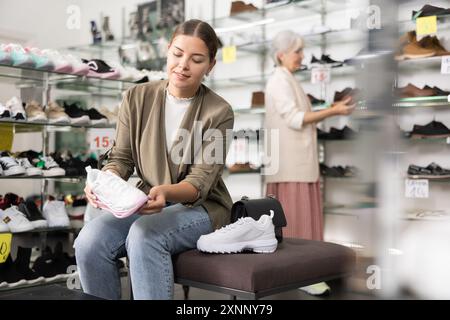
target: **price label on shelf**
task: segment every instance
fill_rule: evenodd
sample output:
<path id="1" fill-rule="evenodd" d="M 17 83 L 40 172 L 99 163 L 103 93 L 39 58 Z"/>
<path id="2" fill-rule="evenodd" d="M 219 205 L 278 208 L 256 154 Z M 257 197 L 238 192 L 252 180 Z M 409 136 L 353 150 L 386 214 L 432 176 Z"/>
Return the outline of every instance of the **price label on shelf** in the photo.
<path id="1" fill-rule="evenodd" d="M 441 66 L 441 74 L 450 74 L 450 56 L 444 56 L 442 57 Z"/>
<path id="2" fill-rule="evenodd" d="M 11 246 L 12 234 L 10 233 L 0 233 L 0 263 L 4 263 L 6 260 L 10 252 Z"/>
<path id="3" fill-rule="evenodd" d="M 328 67 L 314 67 L 312 68 L 311 77 L 311 83 L 314 84 L 325 83 L 329 83 L 331 79 L 331 69 Z"/>
<path id="4" fill-rule="evenodd" d="M 437 32 L 437 17 L 435 16 L 430 16 L 428 17 L 420 17 L 416 19 L 416 32 L 418 36 L 436 34 Z"/>
<path id="5" fill-rule="evenodd" d="M 0 150 L 11 150 L 12 148 L 13 140 L 14 136 L 13 125 L 11 124 L 2 124 L 4 125 L 0 125 Z"/>
<path id="6" fill-rule="evenodd" d="M 405 197 L 408 198 L 428 198 L 429 196 L 429 181 L 426 179 L 406 179 L 405 182 Z"/>
<path id="7" fill-rule="evenodd" d="M 115 129 L 109 128 L 107 129 L 90 129 L 88 137 L 91 151 L 95 151 L 97 150 L 104 151 L 112 147 L 115 137 Z"/>
<path id="8" fill-rule="evenodd" d="M 222 58 L 224 63 L 234 63 L 236 60 L 236 46 L 224 46 L 222 50 Z"/>

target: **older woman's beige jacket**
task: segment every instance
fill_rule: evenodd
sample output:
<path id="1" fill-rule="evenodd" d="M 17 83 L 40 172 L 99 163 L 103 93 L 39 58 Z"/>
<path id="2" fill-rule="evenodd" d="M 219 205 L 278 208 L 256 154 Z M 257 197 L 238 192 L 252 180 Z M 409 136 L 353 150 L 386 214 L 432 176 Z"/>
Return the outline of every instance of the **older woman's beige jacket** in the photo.
<path id="1" fill-rule="evenodd" d="M 315 124 L 303 124 L 304 113 L 311 111 L 311 105 L 309 99 L 292 73 L 283 67 L 277 67 L 267 82 L 265 93 L 266 108 L 265 125 L 267 129 L 279 130 L 279 169 L 275 174 L 265 175 L 265 183 L 292 182 L 317 182 L 319 178 L 319 169 L 317 145 L 317 130 Z M 277 156 L 272 154 L 271 157 Z"/>
<path id="2" fill-rule="evenodd" d="M 164 119 L 165 91 L 169 81 L 165 80 L 147 84 L 137 85 L 126 92 L 120 108 L 115 141 L 107 163 L 102 170 L 111 169 L 117 171 L 123 179 L 127 180 L 136 168 L 137 174 L 141 180 L 136 186 L 147 194 L 153 186 L 165 184 L 173 184 L 183 181 L 191 183 L 199 191 L 200 197 L 193 203 L 182 203 L 188 207 L 203 206 L 208 212 L 213 228 L 218 228 L 229 223 L 232 200 L 221 177 L 230 140 L 225 138 L 227 133 L 231 136 L 234 120 L 234 115 L 229 103 L 202 84 L 187 111 L 179 127 L 190 131 L 189 139 L 178 140 L 180 144 L 175 143 L 168 151 L 166 145 Z M 194 161 L 194 157 L 210 152 L 213 142 L 215 146 L 220 145 L 223 151 L 221 163 L 214 163 L 203 161 Z M 218 129 L 222 134 L 223 139 L 206 137 L 204 141 L 194 143 L 194 122 L 199 122 L 201 126 L 196 135 L 202 137 L 208 129 Z M 174 146 L 185 146 L 185 150 L 178 153 L 183 160 L 178 165 L 169 154 L 173 154 Z"/>

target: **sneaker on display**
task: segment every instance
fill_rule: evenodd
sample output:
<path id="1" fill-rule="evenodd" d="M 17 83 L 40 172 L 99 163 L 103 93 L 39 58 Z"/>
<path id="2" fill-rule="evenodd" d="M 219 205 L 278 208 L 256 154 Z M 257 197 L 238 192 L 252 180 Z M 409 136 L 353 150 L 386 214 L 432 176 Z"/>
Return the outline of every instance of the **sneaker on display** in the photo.
<path id="1" fill-rule="evenodd" d="M 71 121 L 69 117 L 65 112 L 65 110 L 55 102 L 50 102 L 48 106 L 46 106 L 45 111 L 47 117 L 50 123 L 67 123 L 67 124 L 71 123 Z"/>
<path id="2" fill-rule="evenodd" d="M 8 176 L 21 175 L 26 173 L 26 169 L 21 166 L 20 165 L 16 160 L 16 159 L 10 156 L 8 156 L 4 153 L 3 152 L 0 158 L 0 164 L 2 167 L 4 176 Z"/>
<path id="3" fill-rule="evenodd" d="M 0 44 L 0 64 L 9 65 L 11 65 L 13 61 L 10 53 L 6 48 L 6 45 L 4 44 Z"/>
<path id="4" fill-rule="evenodd" d="M 94 108 L 92 108 L 86 111 L 90 119 L 90 122 L 94 125 L 103 124 L 107 124 L 108 122 L 108 121 L 107 117 L 100 113 Z"/>
<path id="5" fill-rule="evenodd" d="M 6 107 L 10 109 L 11 111 L 11 117 L 15 120 L 26 120 L 26 113 L 23 107 L 22 101 L 18 98 L 16 97 L 12 97 L 11 99 L 6 102 Z"/>
<path id="6" fill-rule="evenodd" d="M 148 200 L 148 198 L 146 194 L 137 188 L 131 185 L 124 180 L 113 173 L 101 171 L 90 167 L 86 167 L 87 176 L 86 184 L 90 186 L 98 201 L 99 207 L 100 207 L 109 211 L 119 218 L 124 218 L 133 214 L 141 208 Z"/>
<path id="7" fill-rule="evenodd" d="M 42 169 L 34 166 L 29 162 L 28 158 L 16 158 L 17 163 L 22 167 L 25 168 L 26 172 L 25 174 L 28 176 L 42 176 L 43 174 L 43 173 Z"/>
<path id="8" fill-rule="evenodd" d="M 90 120 L 89 116 L 86 111 L 80 108 L 76 103 L 70 104 L 64 103 L 64 108 L 65 112 L 70 118 L 71 125 L 72 124 L 81 124 L 79 125 L 85 124 L 89 124 Z"/>
<path id="9" fill-rule="evenodd" d="M 47 221 L 49 227 L 69 227 L 70 223 L 68 215 L 65 207 L 65 203 L 63 201 L 53 200 L 47 200 L 43 207 L 43 215 Z"/>
<path id="10" fill-rule="evenodd" d="M 30 221 L 26 217 L 23 213 L 18 210 L 17 206 L 12 206 L 4 210 L 0 211 L 0 218 L 5 222 L 12 233 L 24 232 L 29 231 L 34 229 L 34 228 Z"/>
<path id="11" fill-rule="evenodd" d="M 25 280 L 23 276 L 23 275 L 19 273 L 12 259 L 12 258 L 11 254 L 9 254 L 4 263 L 0 264 L 0 271 L 2 287 L 12 288 L 27 284 L 26 278 Z"/>
<path id="12" fill-rule="evenodd" d="M 34 68 L 33 67 L 35 66 L 33 59 L 31 57 L 25 50 L 21 45 L 15 44 L 9 44 L 5 46 L 5 50 L 9 52 L 11 55 L 12 60 L 12 64 L 13 66 Z"/>
<path id="13" fill-rule="evenodd" d="M 199 251 L 213 253 L 233 253 L 240 252 L 244 250 L 250 250 L 259 253 L 272 253 L 276 250 L 278 242 L 275 236 L 273 220 L 274 212 L 270 209 L 270 216 L 265 214 L 257 221 L 250 217 L 241 218 L 234 223 L 226 226 L 212 233 L 206 235 L 202 235 L 197 242 L 197 248 Z"/>
<path id="14" fill-rule="evenodd" d="M 46 55 L 39 49 L 35 47 L 26 47 L 24 50 L 28 53 L 34 62 L 36 70 L 37 69 L 51 71 L 55 70 L 54 69 L 54 65 L 50 58 Z"/>
<path id="15" fill-rule="evenodd" d="M 70 63 L 72 67 L 72 71 L 71 73 L 75 75 L 84 76 L 88 74 L 89 72 L 89 66 L 87 65 L 79 58 L 70 54 L 68 54 L 64 56 L 66 60 Z"/>
<path id="16" fill-rule="evenodd" d="M 4 106 L 1 102 L 0 104 L 0 120 L 3 119 L 10 119 L 11 117 L 11 112 L 10 108 L 5 105 Z"/>
<path id="17" fill-rule="evenodd" d="M 33 226 L 35 230 L 36 229 L 46 228 L 48 226 L 47 221 L 43 218 L 34 202 L 35 201 L 27 201 L 19 204 L 18 209 L 19 211 L 23 213 Z"/>
<path id="18" fill-rule="evenodd" d="M 102 60 L 98 59 L 87 60 L 83 59 L 83 62 L 87 64 L 90 68 L 89 72 L 87 76 L 90 77 L 94 77 L 104 79 L 119 79 L 120 77 L 120 72 L 116 69 L 111 68 L 107 63 Z"/>
<path id="19" fill-rule="evenodd" d="M 29 101 L 31 102 L 27 103 L 25 109 L 27 118 L 29 122 L 43 122 L 48 120 L 43 108 L 38 102 L 34 101 Z"/>
<path id="20" fill-rule="evenodd" d="M 49 177 L 60 176 L 64 176 L 65 174 L 65 170 L 60 167 L 59 166 L 51 156 L 41 156 L 40 159 L 44 162 L 43 171 L 43 176 Z"/>
<path id="21" fill-rule="evenodd" d="M 54 65 L 54 70 L 55 72 L 64 73 L 71 73 L 73 70 L 72 66 L 68 60 L 62 55 L 57 51 L 56 50 L 48 49 L 44 49 L 43 51 L 42 49 L 42 54 L 46 56 Z"/>
<path id="22" fill-rule="evenodd" d="M 64 276 L 63 274 L 59 274 L 54 265 L 53 261 L 54 257 L 53 253 L 48 245 L 43 251 L 41 255 L 37 258 L 33 264 L 32 268 L 38 276 L 41 276 L 45 278 L 44 280 L 46 283 L 55 281 L 63 278 Z"/>

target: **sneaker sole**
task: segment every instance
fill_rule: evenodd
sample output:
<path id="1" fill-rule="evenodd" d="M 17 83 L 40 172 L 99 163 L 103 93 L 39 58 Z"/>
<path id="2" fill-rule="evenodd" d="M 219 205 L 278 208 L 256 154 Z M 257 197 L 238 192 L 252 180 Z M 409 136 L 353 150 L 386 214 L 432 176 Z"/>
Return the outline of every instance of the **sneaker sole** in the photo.
<path id="1" fill-rule="evenodd" d="M 42 176 L 42 174 L 43 174 L 41 169 L 35 168 L 28 168 L 30 169 L 26 169 L 26 175 L 29 176 Z"/>
<path id="2" fill-rule="evenodd" d="M 70 123 L 73 124 L 90 124 L 90 120 L 88 116 L 81 116 L 83 117 L 75 118 L 70 118 Z"/>
<path id="3" fill-rule="evenodd" d="M 245 250 L 250 250 L 256 253 L 272 253 L 276 251 L 277 245 L 278 243 L 276 239 L 272 240 L 260 240 L 244 242 L 216 245 L 217 246 L 211 245 L 205 245 L 203 244 L 197 245 L 198 250 L 203 252 L 214 253 L 236 253 L 241 252 Z"/>
<path id="4" fill-rule="evenodd" d="M 10 232 L 14 233 L 18 233 L 30 231 L 34 229 L 33 225 L 31 223 L 31 221 L 29 226 L 20 227 L 18 228 L 7 226 L 10 228 Z"/>
<path id="5" fill-rule="evenodd" d="M 67 117 L 62 117 L 58 118 L 54 118 L 54 119 L 49 118 L 48 122 L 54 124 L 70 124 L 71 122 L 69 118 Z"/>
<path id="6" fill-rule="evenodd" d="M 13 168 L 3 171 L 3 175 L 6 176 L 21 175 L 26 173 L 26 172 L 25 168 L 21 167 L 13 167 Z"/>
<path id="7" fill-rule="evenodd" d="M 46 122 L 48 120 L 46 116 L 42 115 L 38 115 L 33 117 L 28 117 L 28 122 Z"/>
<path id="8" fill-rule="evenodd" d="M 47 228 L 48 226 L 48 224 L 46 220 L 38 220 L 34 221 L 30 221 L 34 228 L 37 229 Z"/>
<path id="9" fill-rule="evenodd" d="M 62 170 L 53 170 L 53 172 L 50 168 L 50 170 L 43 170 L 43 176 L 48 177 L 65 176 L 65 170 L 61 169 Z"/>

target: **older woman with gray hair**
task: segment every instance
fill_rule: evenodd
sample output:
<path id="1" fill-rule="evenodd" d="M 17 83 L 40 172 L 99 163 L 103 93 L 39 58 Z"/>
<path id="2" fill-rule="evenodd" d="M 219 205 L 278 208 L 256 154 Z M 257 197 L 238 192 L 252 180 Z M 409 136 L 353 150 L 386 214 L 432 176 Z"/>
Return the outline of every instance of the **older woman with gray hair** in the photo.
<path id="1" fill-rule="evenodd" d="M 267 194 L 275 195 L 282 205 L 287 219 L 287 226 L 283 232 L 286 237 L 290 237 L 317 240 L 323 240 L 323 217 L 319 183 L 319 166 L 317 146 L 317 134 L 316 123 L 333 116 L 342 115 L 348 115 L 354 110 L 354 105 L 350 105 L 351 98 L 335 103 L 331 107 L 320 111 L 312 112 L 311 103 L 294 74 L 302 66 L 304 42 L 301 36 L 291 31 L 282 31 L 275 36 L 272 43 L 271 53 L 276 65 L 275 70 L 267 82 L 265 91 L 266 111 L 265 121 L 267 129 L 278 129 L 280 142 L 279 147 L 279 170 L 274 174 L 265 176 L 267 187 Z"/>

